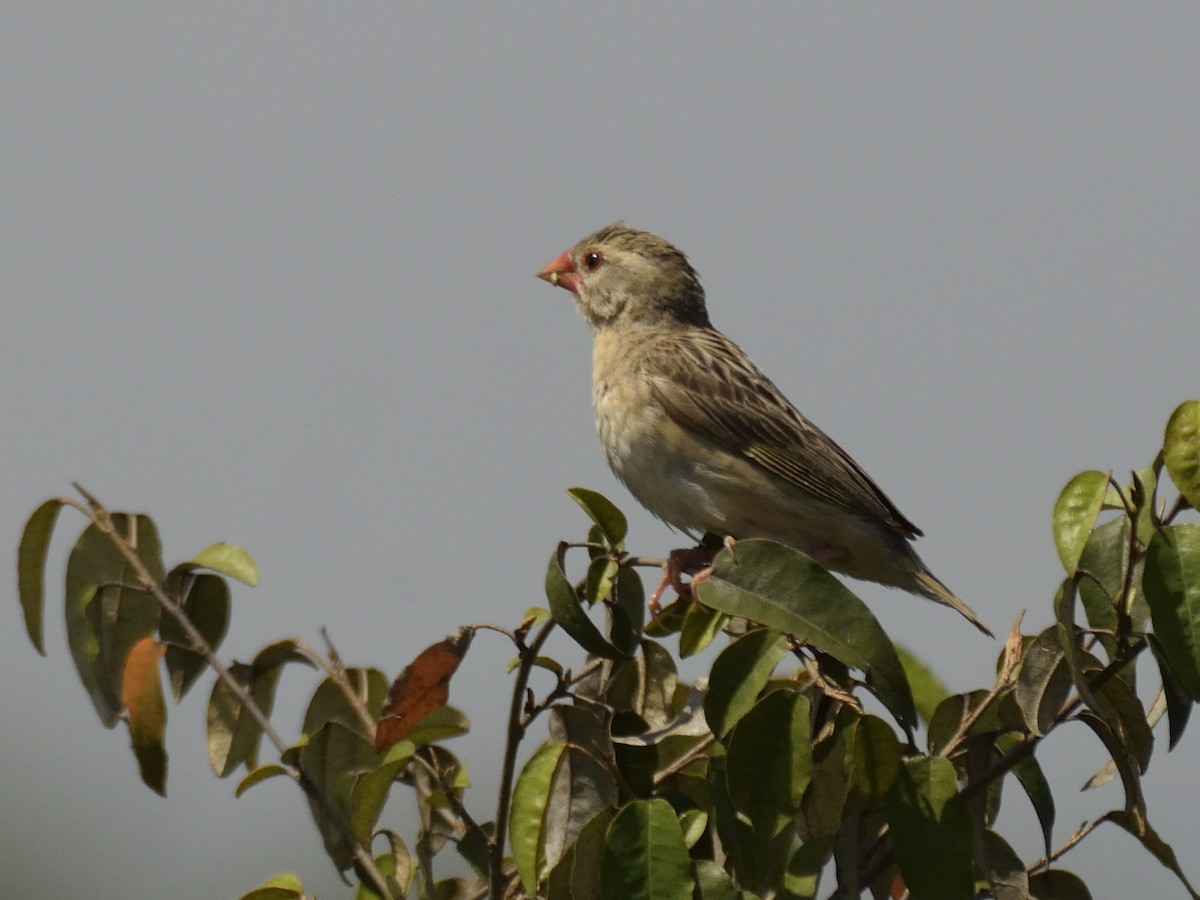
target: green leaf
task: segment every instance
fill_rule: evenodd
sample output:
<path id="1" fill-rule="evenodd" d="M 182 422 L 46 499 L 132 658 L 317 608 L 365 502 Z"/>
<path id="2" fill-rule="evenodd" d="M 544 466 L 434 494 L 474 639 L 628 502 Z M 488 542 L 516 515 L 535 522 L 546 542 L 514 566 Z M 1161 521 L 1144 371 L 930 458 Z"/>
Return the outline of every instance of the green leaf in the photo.
<path id="1" fill-rule="evenodd" d="M 733 616 L 740 616 L 793 635 L 819 648 L 846 665 L 863 671 L 872 690 L 900 722 L 910 725 L 917 721 L 912 694 L 894 645 L 864 603 L 822 567 L 800 552 L 769 541 L 739 540 L 733 553 L 725 549 L 715 558 L 712 575 L 698 587 L 699 601 Z"/>
<path id="2" fill-rule="evenodd" d="M 241 896 L 238 900 L 303 900 L 304 894 L 301 879 L 293 873 L 285 873 L 274 876 L 263 883 L 260 887 Z"/>
<path id="3" fill-rule="evenodd" d="M 772 673 L 786 651 L 786 641 L 783 635 L 772 629 L 760 628 L 751 631 L 731 642 L 714 661 L 704 702 L 705 717 L 714 735 L 722 737 L 753 707 L 759 695 L 766 686 Z"/>
<path id="4" fill-rule="evenodd" d="M 1096 527 L 1089 536 L 1081 557 L 1078 568 L 1088 573 L 1088 577 L 1078 578 L 1078 592 L 1083 605 L 1089 626 L 1097 630 L 1116 631 L 1118 623 L 1118 610 L 1130 560 L 1130 520 L 1126 517 L 1119 517 Z M 1137 588 L 1136 581 L 1130 586 L 1136 594 Z"/>
<path id="5" fill-rule="evenodd" d="M 567 849 L 561 860 L 551 871 L 548 884 L 548 895 L 550 899 L 567 898 L 574 900 L 598 900 L 600 893 L 601 866 L 604 843 L 608 828 L 615 814 L 613 810 L 603 809 L 586 823 L 575 841 Z"/>
<path id="6" fill-rule="evenodd" d="M 244 762 L 251 769 L 256 766 L 258 749 L 263 730 L 258 721 L 241 701 L 234 689 L 221 678 L 214 683 L 207 711 L 207 745 L 210 764 L 218 777 L 226 777 Z M 255 705 L 268 719 L 272 711 L 276 689 L 283 665 L 290 662 L 313 663 L 296 650 L 296 641 L 284 640 L 267 646 L 257 654 L 252 664 L 233 663 L 228 669 L 230 674 L 249 694 Z"/>
<path id="7" fill-rule="evenodd" d="M 1049 869 L 1030 876 L 1029 881 L 1030 896 L 1035 900 L 1092 900 L 1092 896 L 1083 881 L 1072 873 L 1059 869 Z"/>
<path id="8" fill-rule="evenodd" d="M 18 589 L 28 636 L 39 653 L 45 657 L 43 629 L 44 593 L 44 571 L 48 549 L 54 526 L 63 503 L 61 499 L 51 499 L 42 503 L 28 519 L 22 534 L 18 551 Z"/>
<path id="9" fill-rule="evenodd" d="M 593 707 L 558 705 L 552 709 L 548 730 L 552 741 L 560 743 L 567 748 L 553 774 L 550 802 L 542 817 L 542 853 L 549 867 L 556 866 L 568 848 L 578 837 L 584 827 L 600 810 L 613 808 L 618 804 L 619 790 L 611 773 L 615 770 L 615 752 L 609 732 L 609 715 L 601 716 Z"/>
<path id="10" fill-rule="evenodd" d="M 943 683 L 926 663 L 901 644 L 895 644 L 896 650 L 911 688 L 916 709 L 921 718 L 928 723 L 937 707 L 950 693 Z"/>
<path id="11" fill-rule="evenodd" d="M 1053 530 L 1056 547 L 1061 561 L 1068 575 L 1074 574 L 1107 492 L 1110 477 L 1108 473 L 1092 470 L 1079 473 L 1064 487 L 1055 504 L 1053 515 Z"/>
<path id="12" fill-rule="evenodd" d="M 591 561 L 587 570 L 586 585 L 584 595 L 589 604 L 594 604 L 607 598 L 612 591 L 619 569 L 618 562 L 605 557 L 598 557 Z"/>
<path id="13" fill-rule="evenodd" d="M 729 621 L 729 617 L 725 614 L 707 607 L 700 603 L 692 603 L 688 605 L 680 635 L 680 658 L 687 658 L 704 650 L 722 630 Z"/>
<path id="14" fill-rule="evenodd" d="M 791 819 L 800 806 L 811 777 L 813 763 L 809 719 L 809 700 L 802 695 L 791 691 L 779 690 L 767 694 L 735 726 L 728 740 L 728 781 L 730 797 L 738 812 L 749 819 L 757 839 L 764 842 L 773 838 Z"/>
<path id="15" fill-rule="evenodd" d="M 467 733 L 469 729 L 469 721 L 466 715 L 456 707 L 445 705 L 430 711 L 416 724 L 406 739 L 417 746 L 439 742 Z"/>
<path id="16" fill-rule="evenodd" d="M 1123 680 L 1112 678 L 1093 690 L 1093 697 L 1096 704 L 1095 711 L 1102 716 L 1142 774 L 1146 772 L 1152 756 L 1154 742 L 1151 727 L 1147 720 L 1146 712 L 1138 697 Z"/>
<path id="17" fill-rule="evenodd" d="M 608 544 L 615 549 L 622 549 L 627 532 L 627 520 L 623 513 L 604 496 L 594 491 L 580 487 L 568 489 L 567 493 L 574 499 L 600 530 Z"/>
<path id="18" fill-rule="evenodd" d="M 1029 900 L 1029 880 L 1024 863 L 1007 842 L 992 830 L 988 829 L 982 832 L 980 867 L 992 888 L 995 900 Z"/>
<path id="19" fill-rule="evenodd" d="M 660 798 L 651 800 L 634 800 L 621 809 L 611 823 L 607 833 L 601 870 L 601 896 L 607 900 L 692 900 L 694 884 L 691 862 L 675 812 L 667 801 Z"/>
<path id="20" fill-rule="evenodd" d="M 351 794 L 357 775 L 374 769 L 378 760 L 372 745 L 359 734 L 343 727 L 338 722 L 329 722 L 309 738 L 300 751 L 300 767 L 304 774 L 329 801 L 337 813 L 344 819 L 351 818 Z M 308 802 L 311 814 L 320 832 L 328 855 L 340 872 L 350 867 L 353 861 L 353 851 L 343 838 L 340 829 L 335 826 L 310 796 Z"/>
<path id="21" fill-rule="evenodd" d="M 235 797 L 240 797 L 250 789 L 258 784 L 279 776 L 288 775 L 288 770 L 278 763 L 268 763 L 257 767 L 248 772 L 239 783 L 235 792 Z"/>
<path id="22" fill-rule="evenodd" d="M 356 840 L 364 847 L 370 847 L 372 834 L 394 781 L 412 758 L 413 748 L 409 742 L 401 741 L 390 748 L 384 761 L 375 768 L 355 777 L 349 804 L 350 814 L 348 823 Z"/>
<path id="23" fill-rule="evenodd" d="M 164 587 L 168 594 L 180 600 L 185 614 L 200 633 L 211 650 L 216 651 L 227 634 L 231 615 L 230 596 L 227 583 L 220 576 L 209 573 L 195 573 L 184 567 L 176 567 L 166 578 Z M 190 649 L 190 640 L 182 626 L 173 615 L 163 615 L 159 624 L 159 636 L 166 646 L 165 660 L 174 697 L 178 703 L 208 665 L 203 655 Z"/>
<path id="24" fill-rule="evenodd" d="M 1193 900 L 1200 900 L 1200 896 L 1192 886 L 1183 871 L 1172 848 L 1160 838 L 1145 818 L 1144 810 L 1112 811 L 1104 816 L 1101 821 L 1110 821 L 1119 826 L 1138 839 L 1146 849 L 1167 868 L 1177 876 Z"/>
<path id="25" fill-rule="evenodd" d="M 902 757 L 903 749 L 890 726 L 880 718 L 870 715 L 864 715 L 855 730 L 854 763 L 857 787 L 864 797 L 873 801 L 881 800 L 889 793 L 903 766 Z"/>
<path id="26" fill-rule="evenodd" d="M 809 839 L 795 849 L 789 859 L 784 877 L 784 890 L 779 896 L 792 900 L 813 900 L 817 895 L 821 873 L 832 852 L 832 839 Z"/>
<path id="27" fill-rule="evenodd" d="M 204 568 L 226 575 L 253 587 L 257 586 L 259 579 L 259 571 L 253 559 L 245 549 L 233 544 L 221 542 L 212 545 L 194 557 L 190 564 L 195 567 Z"/>
<path id="28" fill-rule="evenodd" d="M 680 823 L 687 849 L 691 850 L 703 835 L 708 823 L 708 815 L 704 811 L 693 808 L 685 811 L 680 815 Z"/>
<path id="29" fill-rule="evenodd" d="M 389 852 L 375 857 L 376 867 L 385 878 L 391 895 L 395 900 L 407 896 L 414 872 L 411 857 L 407 847 L 400 836 L 389 830 L 384 829 L 380 833 L 386 837 L 389 843 Z M 355 900 L 383 900 L 382 896 L 375 891 L 369 881 L 361 880 L 355 893 Z"/>
<path id="30" fill-rule="evenodd" d="M 897 861 L 906 885 L 913 896 L 928 900 L 959 900 L 973 896 L 972 852 L 972 824 L 966 808 L 957 793 L 957 782 L 953 764 L 945 758 L 920 757 L 909 761 L 902 769 L 888 800 L 888 820 Z"/>
<path id="31" fill-rule="evenodd" d="M 514 788 L 509 820 L 510 842 L 515 866 L 528 895 L 536 897 L 538 884 L 546 873 L 545 842 L 548 836 L 544 827 L 544 821 L 550 802 L 555 774 L 566 753 L 566 746 L 559 742 L 547 742 L 538 749 L 523 768 Z"/>
<path id="32" fill-rule="evenodd" d="M 1200 400 L 1191 400 L 1180 404 L 1169 419 L 1164 438 L 1164 462 L 1171 478 L 1182 495 L 1194 509 L 1200 509 Z"/>
<path id="33" fill-rule="evenodd" d="M 1089 726 L 1104 744 L 1121 777 L 1126 794 L 1125 811 L 1145 813 L 1145 805 L 1137 770 L 1124 745 L 1103 718 L 1090 710 L 1084 710 L 1078 714 L 1077 718 Z"/>
<path id="34" fill-rule="evenodd" d="M 1150 608 L 1154 631 L 1164 656 L 1181 684 L 1193 701 L 1200 702 L 1200 525 L 1182 524 L 1161 528 L 1152 540 L 1147 550 L 1143 580 L 1143 586 Z"/>
<path id="35" fill-rule="evenodd" d="M 1025 650 L 1014 691 L 1014 697 L 1029 729 L 1033 734 L 1041 736 L 1049 731 L 1063 708 L 1072 686 L 1072 681 L 1057 627 L 1052 626 L 1041 633 Z"/>
<path id="36" fill-rule="evenodd" d="M 388 684 L 385 675 L 377 669 L 350 668 L 343 670 L 344 678 L 358 704 L 352 704 L 337 681 L 332 678 L 326 678 L 315 691 L 306 710 L 302 731 L 306 736 L 314 733 L 327 721 L 336 721 L 351 730 L 359 732 L 365 739 L 374 741 L 374 736 L 362 720 L 356 706 L 362 707 L 373 721 L 378 721 L 388 690 Z"/>
<path id="37" fill-rule="evenodd" d="M 1162 686 L 1166 701 L 1169 730 L 1168 750 L 1174 749 L 1186 727 L 1192 707 L 1192 700 L 1164 655 L 1160 644 L 1156 636 L 1148 634 L 1147 638 L 1159 669 Z"/>
<path id="38" fill-rule="evenodd" d="M 697 900 L 740 900 L 741 896 L 730 877 L 721 866 L 711 860 L 703 859 L 695 861 L 696 893 Z"/>
<path id="39" fill-rule="evenodd" d="M 931 755 L 942 755 L 951 741 L 982 705 L 989 695 L 988 691 L 980 689 L 966 694 L 951 695 L 940 704 L 930 721 L 928 731 L 928 747 Z M 999 703 L 992 703 L 975 721 L 967 731 L 967 736 L 999 731 Z"/>
<path id="40" fill-rule="evenodd" d="M 1031 753 L 1014 765 L 1012 771 L 1023 788 L 1033 807 L 1043 834 L 1044 853 L 1048 856 L 1052 853 L 1052 834 L 1057 812 L 1049 784 L 1036 758 Z M 1012 733 L 998 736 L 996 745 L 1001 754 L 1006 754 L 1020 742 L 1020 738 Z"/>
<path id="41" fill-rule="evenodd" d="M 621 651 L 603 637 L 598 629 L 588 617 L 574 588 L 568 580 L 562 565 L 562 556 L 567 548 L 564 542 L 551 557 L 547 571 L 545 589 L 552 614 L 555 620 L 571 638 L 589 653 L 611 659 L 620 659 L 626 657 Z"/>
<path id="42" fill-rule="evenodd" d="M 114 726 L 120 713 L 119 680 L 124 661 L 120 647 L 126 649 L 147 633 L 143 630 L 150 613 L 146 595 L 110 538 L 94 525 L 88 525 L 76 542 L 68 558 L 65 585 L 65 611 L 68 642 L 78 674 L 102 722 L 108 727 Z M 138 557 L 157 583 L 163 579 L 160 542 L 153 522 L 148 516 L 113 513 L 111 519 L 116 532 L 136 547 Z"/>

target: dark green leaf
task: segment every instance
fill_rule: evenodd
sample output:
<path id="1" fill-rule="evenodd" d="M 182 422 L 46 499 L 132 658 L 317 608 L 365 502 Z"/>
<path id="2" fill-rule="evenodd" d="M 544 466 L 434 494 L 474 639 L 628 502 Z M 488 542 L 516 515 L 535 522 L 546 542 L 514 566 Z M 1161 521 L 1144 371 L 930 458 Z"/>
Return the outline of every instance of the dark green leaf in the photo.
<path id="1" fill-rule="evenodd" d="M 351 817 L 351 794 L 357 775 L 374 769 L 378 761 L 371 742 L 336 722 L 329 722 L 315 733 L 300 750 L 300 766 L 304 774 L 330 802 L 336 812 L 345 820 Z M 349 868 L 353 861 L 353 851 L 343 838 L 341 832 L 310 796 L 309 808 L 322 836 L 326 851 L 339 871 Z"/>
<path id="2" fill-rule="evenodd" d="M 118 694 L 120 673 L 125 657 L 113 657 L 142 637 L 145 618 L 153 615 L 145 603 L 146 595 L 110 538 L 94 525 L 89 525 L 76 542 L 68 559 L 65 586 L 65 610 L 68 641 L 79 676 L 102 722 L 109 728 L 116 723 L 120 709 Z M 115 513 L 110 516 L 116 532 L 136 547 L 138 556 L 156 582 L 161 582 L 163 575 L 160 544 L 155 526 L 148 517 Z M 97 624 L 103 625 L 108 632 L 103 645 Z M 136 598 L 125 598 L 125 594 L 138 594 Z"/>
<path id="3" fill-rule="evenodd" d="M 897 861 L 905 883 L 913 896 L 928 900 L 959 900 L 973 896 L 972 853 L 972 824 L 965 806 L 957 794 L 956 774 L 952 762 L 943 758 L 920 757 L 905 764 L 888 799 L 888 819 Z"/>
<path id="4" fill-rule="evenodd" d="M 563 569 L 561 560 L 566 548 L 564 543 L 551 558 L 547 571 L 545 588 L 551 611 L 555 620 L 571 638 L 590 654 L 612 659 L 620 659 L 626 655 L 606 640 L 588 617 Z"/>
<path id="5" fill-rule="evenodd" d="M 997 703 L 993 702 L 982 714 L 977 716 L 969 729 L 963 730 L 969 719 L 976 716 L 977 712 L 989 695 L 988 691 L 980 689 L 967 694 L 950 695 L 939 705 L 929 724 L 928 744 L 930 755 L 941 755 L 952 739 L 998 731 L 1000 727 Z"/>
<path id="6" fill-rule="evenodd" d="M 181 601 L 184 613 L 200 633 L 211 650 L 216 651 L 227 634 L 231 615 L 229 588 L 224 579 L 211 573 L 196 573 L 178 566 L 167 576 L 164 587 L 168 594 Z M 207 666 L 204 656 L 190 648 L 190 640 L 178 620 L 172 615 L 163 615 L 159 624 L 160 639 L 167 645 L 165 659 L 174 698 L 179 702 Z"/>
<path id="7" fill-rule="evenodd" d="M 1044 735 L 1049 731 L 1062 709 L 1071 690 L 1072 682 L 1062 646 L 1060 632 L 1053 626 L 1044 631 L 1026 648 L 1014 690 L 1014 696 L 1029 729 L 1035 735 Z"/>
<path id="8" fill-rule="evenodd" d="M 760 628 L 751 631 L 731 642 L 714 661 L 704 702 L 704 712 L 712 732 L 719 737 L 724 736 L 755 703 L 759 695 L 766 686 L 772 673 L 786 651 L 786 641 L 783 635 L 772 629 Z"/>
<path id="9" fill-rule="evenodd" d="M 1055 504 L 1053 515 L 1053 534 L 1060 559 L 1068 575 L 1074 575 L 1085 545 L 1103 503 L 1109 482 L 1109 474 L 1093 470 L 1079 473 L 1064 487 Z"/>
<path id="10" fill-rule="evenodd" d="M 771 840 L 788 822 L 800 806 L 812 772 L 812 751 L 809 720 L 809 700 L 796 692 L 779 690 L 769 693 L 744 715 L 731 732 L 728 742 L 728 783 L 730 797 L 738 812 L 749 819 L 759 841 Z"/>
<path id="11" fill-rule="evenodd" d="M 1033 900 L 1092 900 L 1092 896 L 1083 881 L 1072 873 L 1058 869 L 1049 869 L 1030 876 L 1029 881 L 1030 894 Z"/>
<path id="12" fill-rule="evenodd" d="M 910 726 L 917 721 L 911 691 L 894 646 L 866 605 L 831 574 L 803 554 L 770 541 L 746 540 L 737 542 L 734 554 L 725 549 L 715 558 L 712 575 L 698 587 L 699 601 L 730 615 L 744 617 L 803 639 L 846 665 L 864 671 L 869 686 L 896 717 Z"/>
<path id="13" fill-rule="evenodd" d="M 394 900 L 407 896 L 414 869 L 408 849 L 398 834 L 384 829 L 382 833 L 389 841 L 389 852 L 375 857 L 375 864 L 380 873 L 385 877 L 390 892 Z M 384 900 L 372 886 L 368 880 L 361 880 L 355 893 L 355 900 Z"/>
<path id="14" fill-rule="evenodd" d="M 1024 863 L 1006 841 L 993 831 L 989 829 L 983 831 L 979 863 L 980 867 L 991 886 L 996 900 L 1029 900 L 1029 880 Z"/>
<path id="15" fill-rule="evenodd" d="M 54 526 L 63 503 L 60 499 L 51 499 L 42 503 L 28 519 L 22 534 L 18 551 L 18 589 L 28 636 L 39 653 L 45 655 L 43 631 L 44 589 L 44 572 L 47 553 Z"/>
<path id="16" fill-rule="evenodd" d="M 1195 509 L 1200 509 L 1200 400 L 1191 400 L 1180 404 L 1169 419 L 1164 438 L 1163 458 L 1169 475 L 1181 493 Z"/>
<path id="17" fill-rule="evenodd" d="M 1083 605 L 1088 623 L 1094 629 L 1112 632 L 1116 630 L 1118 621 L 1118 609 L 1130 559 L 1130 520 L 1124 516 L 1099 524 L 1089 536 L 1079 563 L 1079 569 L 1088 574 L 1078 580 L 1078 592 Z M 1131 586 L 1136 593 L 1137 585 Z"/>
<path id="18" fill-rule="evenodd" d="M 591 707 L 558 705 L 552 711 L 549 726 L 550 738 L 567 748 L 555 770 L 550 788 L 550 800 L 542 819 L 542 852 L 548 865 L 556 866 L 568 848 L 577 838 L 586 824 L 600 811 L 617 806 L 619 791 L 612 774 L 616 768 L 614 749 L 609 733 L 607 720 Z"/>
<path id="19" fill-rule="evenodd" d="M 859 722 L 855 731 L 854 760 L 856 783 L 860 792 L 869 800 L 881 800 L 889 793 L 901 770 L 903 749 L 890 726 L 881 719 L 866 714 Z"/>
<path id="20" fill-rule="evenodd" d="M 1145 814 L 1145 804 L 1136 765 L 1125 746 L 1101 716 L 1089 710 L 1084 710 L 1078 714 L 1077 718 L 1089 726 L 1104 744 L 1111 758 L 1116 765 L 1124 786 L 1126 798 L 1125 807 L 1126 811 L 1136 811 Z"/>
<path id="21" fill-rule="evenodd" d="M 585 824 L 575 842 L 571 844 L 558 864 L 551 870 L 548 886 L 549 900 L 598 900 L 600 893 L 601 862 L 603 857 L 604 840 L 615 811 L 604 809 Z"/>
<path id="22" fill-rule="evenodd" d="M 567 492 L 579 505 L 601 531 L 606 541 L 615 549 L 622 549 L 627 532 L 627 519 L 607 498 L 596 492 L 582 487 L 568 488 Z"/>
<path id="23" fill-rule="evenodd" d="M 1143 585 L 1149 603 L 1155 633 L 1163 654 L 1193 701 L 1200 701 L 1200 525 L 1183 524 L 1165 527 L 1159 530 L 1150 544 L 1146 555 Z"/>
<path id="24" fill-rule="evenodd" d="M 1112 811 L 1101 819 L 1113 822 L 1138 839 L 1147 850 L 1167 868 L 1177 876 L 1193 900 L 1200 900 L 1200 896 L 1192 886 L 1183 871 L 1172 848 L 1160 838 L 1145 818 L 1144 810 L 1128 810 L 1122 811 Z"/>
<path id="25" fill-rule="evenodd" d="M 1169 728 L 1169 737 L 1168 750 L 1174 749 L 1186 727 L 1192 707 L 1192 702 L 1190 697 L 1164 655 L 1160 643 L 1155 635 L 1147 635 L 1148 640 L 1158 666 L 1166 702 Z"/>
<path id="26" fill-rule="evenodd" d="M 601 870 L 601 895 L 604 900 L 692 900 L 694 884 L 691 863 L 678 820 L 670 804 L 662 799 L 632 801 L 620 810 L 610 825 L 607 833 Z"/>
<path id="27" fill-rule="evenodd" d="M 1056 809 L 1049 784 L 1036 758 L 1032 754 L 1023 758 L 1013 766 L 1012 771 L 1028 797 L 1038 818 L 1043 835 L 1044 852 L 1049 857 L 1052 847 L 1052 834 L 1056 816 Z M 1001 754 L 1006 754 L 1020 742 L 1020 738 L 1012 734 L 1004 734 L 997 737 L 996 745 Z"/>
<path id="28" fill-rule="evenodd" d="M 374 740 L 369 727 L 363 720 L 357 709 L 361 707 L 373 722 L 379 718 L 388 690 L 387 678 L 377 669 L 349 668 L 342 672 L 355 700 L 353 704 L 339 684 L 331 678 L 326 678 L 315 691 L 306 711 L 302 731 L 306 735 L 311 735 L 328 721 L 336 721 L 351 730 L 360 732 L 366 739 Z"/>
<path id="29" fill-rule="evenodd" d="M 1139 699 L 1124 681 L 1111 677 L 1092 692 L 1096 704 L 1095 711 L 1100 714 L 1143 774 L 1148 768 L 1153 753 L 1153 735 L 1144 709 Z"/>
<path id="30" fill-rule="evenodd" d="M 614 643 L 622 652 L 632 653 L 637 642 L 641 635 L 646 615 L 646 598 L 640 575 L 635 568 L 627 566 L 620 569 L 615 582 L 614 603 L 612 610 Z M 616 620 L 619 616 L 623 617 L 624 623 L 628 630 L 628 637 L 624 640 L 618 640 Z"/>

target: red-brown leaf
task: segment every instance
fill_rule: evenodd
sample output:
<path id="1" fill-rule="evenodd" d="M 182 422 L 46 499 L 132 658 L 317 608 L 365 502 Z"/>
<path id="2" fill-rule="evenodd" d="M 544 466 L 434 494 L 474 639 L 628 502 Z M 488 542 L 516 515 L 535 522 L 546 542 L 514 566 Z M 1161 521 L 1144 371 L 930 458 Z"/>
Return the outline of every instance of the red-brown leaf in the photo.
<path id="1" fill-rule="evenodd" d="M 148 636 L 137 641 L 128 653 L 123 671 L 121 690 L 121 701 L 126 711 L 132 745 L 143 781 L 156 792 L 165 795 L 166 761 L 164 739 L 166 720 L 166 709 L 162 691 L 159 664 L 165 648 Z"/>
<path id="2" fill-rule="evenodd" d="M 432 710 L 444 705 L 448 701 L 450 680 L 464 656 L 473 636 L 473 629 L 460 628 L 444 640 L 425 649 L 404 670 L 393 683 L 376 729 L 375 748 L 377 752 L 382 752 L 407 736 L 418 722 Z"/>

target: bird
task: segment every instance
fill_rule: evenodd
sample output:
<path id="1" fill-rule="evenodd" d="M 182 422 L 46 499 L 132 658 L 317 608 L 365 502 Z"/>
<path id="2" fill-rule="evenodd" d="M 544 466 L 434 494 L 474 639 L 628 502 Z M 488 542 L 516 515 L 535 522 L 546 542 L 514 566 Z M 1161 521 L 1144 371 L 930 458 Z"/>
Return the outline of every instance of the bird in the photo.
<path id="1" fill-rule="evenodd" d="M 993 635 L 974 612 L 929 570 L 912 545 L 922 534 L 846 451 L 803 415 L 735 342 L 711 325 L 703 286 L 685 254 L 666 240 L 618 221 L 587 236 L 543 267 L 536 276 L 570 292 L 593 337 L 593 403 L 599 439 L 610 468 L 638 502 L 663 521 L 693 538 L 708 532 L 730 542 L 752 538 L 770 539 L 802 552 L 829 570 L 906 591 L 953 608 L 989 637 Z"/>

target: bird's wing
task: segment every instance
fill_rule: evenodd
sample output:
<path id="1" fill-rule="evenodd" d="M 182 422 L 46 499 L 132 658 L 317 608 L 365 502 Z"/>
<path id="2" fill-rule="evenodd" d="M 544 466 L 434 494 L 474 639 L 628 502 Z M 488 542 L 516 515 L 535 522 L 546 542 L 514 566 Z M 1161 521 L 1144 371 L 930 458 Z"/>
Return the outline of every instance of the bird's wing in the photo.
<path id="1" fill-rule="evenodd" d="M 863 470 L 841 447 L 804 417 L 736 344 L 714 329 L 701 329 L 664 335 L 647 344 L 641 360 L 642 371 L 673 421 L 748 459 L 783 480 L 824 501 L 860 516 L 873 517 L 908 539 L 921 535 L 921 531 L 908 520 Z"/>

